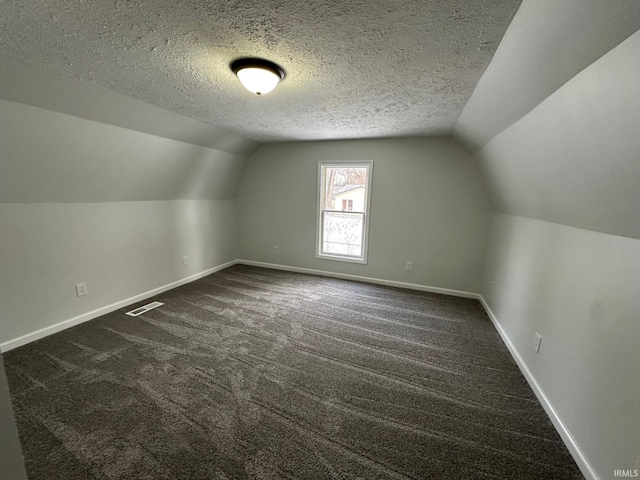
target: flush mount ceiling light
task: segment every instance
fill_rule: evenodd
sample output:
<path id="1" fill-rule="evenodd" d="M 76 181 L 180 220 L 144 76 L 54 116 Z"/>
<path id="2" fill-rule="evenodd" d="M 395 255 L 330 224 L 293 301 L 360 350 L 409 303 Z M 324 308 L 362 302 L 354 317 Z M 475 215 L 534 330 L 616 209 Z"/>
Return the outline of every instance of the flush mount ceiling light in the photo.
<path id="1" fill-rule="evenodd" d="M 242 58 L 232 62 L 230 66 L 232 70 L 246 89 L 258 95 L 266 94 L 274 89 L 277 85 L 285 76 L 284 70 L 279 66 L 274 63 L 267 60 L 255 58 Z"/>

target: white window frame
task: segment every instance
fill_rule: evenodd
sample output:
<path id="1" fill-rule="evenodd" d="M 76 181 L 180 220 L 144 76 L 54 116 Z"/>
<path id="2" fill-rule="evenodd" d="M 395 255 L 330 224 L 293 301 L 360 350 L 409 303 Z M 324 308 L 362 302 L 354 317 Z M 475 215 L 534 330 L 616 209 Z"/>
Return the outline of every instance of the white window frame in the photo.
<path id="1" fill-rule="evenodd" d="M 316 251 L 316 258 L 330 260 L 353 263 L 367 264 L 369 231 L 370 207 L 371 189 L 373 169 L 373 161 L 318 161 L 317 197 L 316 212 L 317 212 Z M 322 253 L 322 246 L 323 224 L 322 195 L 323 188 L 322 181 L 322 173 L 324 167 L 344 167 L 367 168 L 367 176 L 365 188 L 364 211 L 364 220 L 362 246 L 362 255 L 359 257 L 348 255 Z"/>

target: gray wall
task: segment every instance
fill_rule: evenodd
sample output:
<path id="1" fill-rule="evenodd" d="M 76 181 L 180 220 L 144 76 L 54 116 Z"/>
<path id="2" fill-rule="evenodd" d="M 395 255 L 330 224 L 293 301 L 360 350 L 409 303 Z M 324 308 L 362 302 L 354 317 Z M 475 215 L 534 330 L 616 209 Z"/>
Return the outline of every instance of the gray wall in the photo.
<path id="1" fill-rule="evenodd" d="M 635 34 L 576 76 L 518 122 L 502 132 L 478 152 L 478 158 L 491 187 L 494 204 L 499 211 L 494 217 L 481 293 L 529 371 L 599 478 L 612 478 L 614 469 L 639 469 L 640 395 L 639 371 L 640 359 L 640 297 L 640 225 L 638 213 L 640 202 L 640 137 L 637 130 L 640 123 L 640 63 L 634 60 L 640 57 L 640 33 Z M 535 331 L 543 336 L 542 348 L 537 356 L 531 349 Z"/>
<path id="2" fill-rule="evenodd" d="M 169 201 L 89 203 L 0 204 L 0 222 L 3 232 L 0 238 L 0 264 L 2 268 L 0 279 L 0 345 L 23 336 L 165 285 L 233 260 L 237 257 L 236 212 L 233 200 L 177 200 Z M 75 283 L 88 282 L 89 295 L 76 298 Z M 183 254 L 190 258 L 187 267 L 182 264 Z"/>
<path id="3" fill-rule="evenodd" d="M 640 385 L 638 381 L 640 361 L 640 296 L 640 241 L 511 215 L 495 214 L 482 289 L 482 294 L 532 375 L 589 462 L 602 479 L 612 478 L 614 469 L 638 469 L 640 460 L 638 437 L 640 430 Z M 532 346 L 535 332 L 540 333 L 543 338 L 539 355 L 535 353 Z"/>
<path id="4" fill-rule="evenodd" d="M 247 157 L 122 128 L 31 106 L 0 100 L 0 144 L 2 148 L 0 159 L 0 266 L 0 348 L 6 349 L 13 340 L 180 280 L 237 258 L 237 212 L 234 198 Z M 88 282 L 89 296 L 76 297 L 74 284 Z M 187 267 L 182 264 L 184 254 L 190 258 Z"/>
<path id="5" fill-rule="evenodd" d="M 488 198 L 476 164 L 471 156 L 447 137 L 424 139 L 386 139 L 272 144 L 261 146 L 251 157 L 239 189 L 241 257 L 246 260 L 271 263 L 472 292 L 478 290 L 490 215 Z M 368 265 L 360 265 L 315 258 L 318 160 L 374 160 L 373 170 Z M 414 271 L 405 271 L 405 261 L 414 261 Z M 280 246 L 280 254 L 273 254 L 274 245 Z"/>
<path id="6" fill-rule="evenodd" d="M 23 461 L 23 457 L 14 418 L 4 367 L 2 356 L 0 354 L 0 475 L 3 479 L 12 480 L 27 480 Z"/>

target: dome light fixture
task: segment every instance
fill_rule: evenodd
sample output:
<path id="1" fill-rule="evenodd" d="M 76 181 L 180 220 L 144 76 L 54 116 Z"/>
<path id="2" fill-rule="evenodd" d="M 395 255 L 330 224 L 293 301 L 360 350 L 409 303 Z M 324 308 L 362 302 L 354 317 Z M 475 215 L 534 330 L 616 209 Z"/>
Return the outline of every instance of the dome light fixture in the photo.
<path id="1" fill-rule="evenodd" d="M 268 93 L 274 89 L 285 76 L 284 70 L 276 64 L 267 60 L 256 58 L 240 58 L 231 63 L 230 68 L 236 75 L 244 87 L 251 92 L 260 95 Z"/>

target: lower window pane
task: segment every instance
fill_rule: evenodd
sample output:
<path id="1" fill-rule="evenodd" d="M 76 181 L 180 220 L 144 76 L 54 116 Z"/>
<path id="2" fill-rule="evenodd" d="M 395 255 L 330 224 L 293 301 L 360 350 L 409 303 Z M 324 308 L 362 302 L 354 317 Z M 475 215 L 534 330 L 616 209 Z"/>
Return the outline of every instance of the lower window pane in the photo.
<path id="1" fill-rule="evenodd" d="M 327 254 L 333 254 L 357 257 L 362 257 L 362 240 L 364 217 L 362 213 L 323 211 L 323 232 L 322 253 Z"/>

